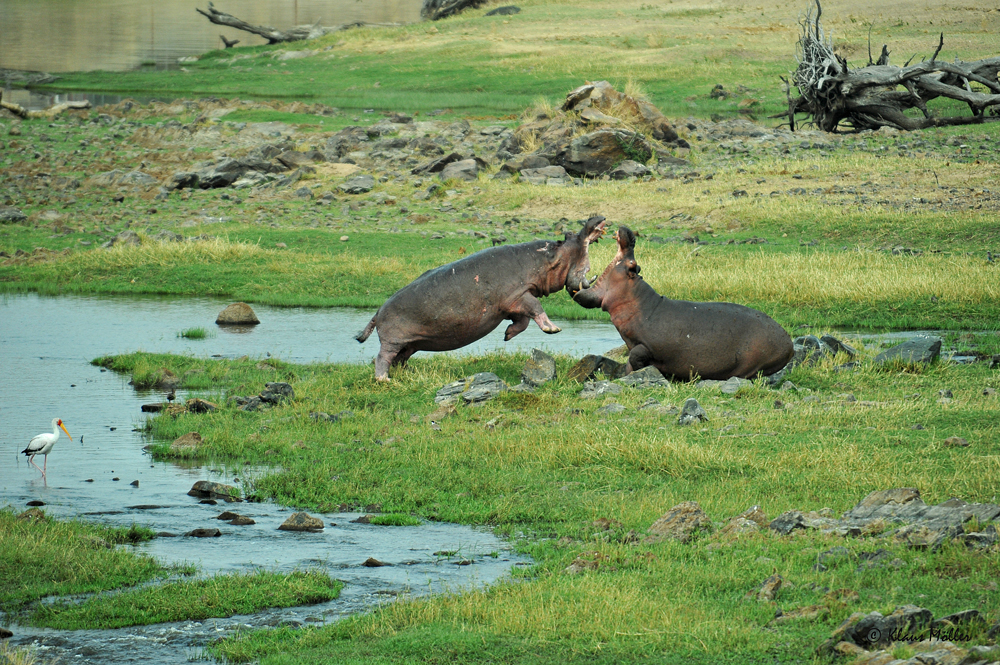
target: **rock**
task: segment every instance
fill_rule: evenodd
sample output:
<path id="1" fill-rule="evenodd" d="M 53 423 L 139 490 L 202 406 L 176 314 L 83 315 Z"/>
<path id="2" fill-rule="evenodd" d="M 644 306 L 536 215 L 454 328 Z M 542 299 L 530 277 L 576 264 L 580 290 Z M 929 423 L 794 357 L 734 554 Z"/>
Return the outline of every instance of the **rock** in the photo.
<path id="1" fill-rule="evenodd" d="M 203 445 L 203 440 L 201 436 L 198 432 L 190 432 L 174 440 L 171 444 L 170 448 L 171 452 L 195 451 Z"/>
<path id="2" fill-rule="evenodd" d="M 476 181 L 478 178 L 479 165 L 475 159 L 467 159 L 447 164 L 441 171 L 440 176 L 442 181 L 453 179 L 467 181 Z"/>
<path id="3" fill-rule="evenodd" d="M 729 379 L 721 383 L 719 387 L 720 392 L 731 395 L 737 393 L 742 389 L 752 387 L 753 383 L 749 380 L 737 377 L 730 377 Z"/>
<path id="4" fill-rule="evenodd" d="M 13 637 L 14 633 L 8 629 L 0 627 L 0 639 L 7 639 Z"/>
<path id="5" fill-rule="evenodd" d="M 218 410 L 218 405 L 209 401 L 198 398 L 186 399 L 185 406 L 190 413 L 206 413 Z"/>
<path id="6" fill-rule="evenodd" d="M 137 247 L 142 245 L 142 239 L 135 231 L 129 230 L 124 230 L 115 236 L 110 240 L 102 244 L 101 247 L 106 249 L 117 246 L 133 246 Z"/>
<path id="7" fill-rule="evenodd" d="M 795 621 L 812 621 L 817 619 L 824 618 L 830 613 L 830 609 L 824 605 L 813 605 L 795 609 L 788 612 L 784 612 L 772 620 L 768 625 L 779 625 Z"/>
<path id="8" fill-rule="evenodd" d="M 536 168 L 521 168 L 520 173 L 521 179 L 530 184 L 540 185 L 547 184 L 551 179 L 564 180 L 568 180 L 568 175 L 565 169 L 561 166 L 544 166 Z"/>
<path id="9" fill-rule="evenodd" d="M 205 538 L 214 537 L 220 537 L 222 534 L 220 530 L 216 528 L 198 528 L 183 534 L 187 537 Z"/>
<path id="10" fill-rule="evenodd" d="M 246 516 L 237 515 L 229 521 L 229 524 L 239 526 L 252 525 L 256 524 L 255 520 Z"/>
<path id="11" fill-rule="evenodd" d="M 579 397 L 583 399 L 592 399 L 605 394 L 619 394 L 623 388 L 617 384 L 604 380 L 599 381 L 589 382 L 584 384 L 584 389 L 579 393 Z"/>
<path id="12" fill-rule="evenodd" d="M 692 501 L 688 501 L 677 504 L 649 527 L 645 542 L 650 543 L 657 542 L 667 539 L 672 539 L 685 543 L 697 536 L 700 532 L 712 530 L 712 522 L 696 502 Z"/>
<path id="13" fill-rule="evenodd" d="M 295 399 L 295 395 L 294 390 L 291 385 L 285 382 L 269 382 L 265 384 L 265 390 L 260 393 L 259 397 L 262 402 L 273 404 L 278 404 L 287 401 L 291 401 Z"/>
<path id="14" fill-rule="evenodd" d="M 619 180 L 623 180 L 632 177 L 641 177 L 649 174 L 650 172 L 646 166 L 630 159 L 627 159 L 620 162 L 609 174 L 612 179 Z"/>
<path id="15" fill-rule="evenodd" d="M 366 174 L 359 174 L 338 185 L 338 189 L 343 192 L 349 194 L 357 194 L 366 193 L 372 190 L 375 185 L 375 180 L 373 176 Z"/>
<path id="16" fill-rule="evenodd" d="M 447 165 L 464 160 L 463 156 L 455 151 L 447 155 L 437 158 L 416 167 L 411 170 L 411 174 L 416 175 L 424 175 L 432 173 L 438 173 L 444 170 Z"/>
<path id="17" fill-rule="evenodd" d="M 550 355 L 538 349 L 532 349 L 532 357 L 526 362 L 521 374 L 521 381 L 532 386 L 538 386 L 556 378 L 556 368 L 555 359 Z"/>
<path id="18" fill-rule="evenodd" d="M 776 574 L 769 577 L 762 582 L 758 589 L 748 594 L 749 597 L 753 597 L 762 602 L 769 602 L 774 600 L 780 589 L 783 583 L 783 578 Z"/>
<path id="19" fill-rule="evenodd" d="M 237 302 L 229 305 L 219 313 L 215 324 L 224 325 L 258 325 L 260 322 L 252 308 L 247 304 L 243 302 Z"/>
<path id="20" fill-rule="evenodd" d="M 43 521 L 46 519 L 43 511 L 35 506 L 24 511 L 18 515 L 17 519 L 23 521 Z"/>
<path id="21" fill-rule="evenodd" d="M 619 384 L 639 389 L 643 389 L 655 387 L 667 387 L 671 384 L 656 367 L 650 365 L 628 374 L 617 380 Z"/>
<path id="22" fill-rule="evenodd" d="M 587 354 L 567 372 L 568 378 L 583 383 L 594 379 L 597 373 L 601 373 L 610 380 L 614 380 L 624 376 L 625 365 L 605 356 L 591 355 Z"/>
<path id="23" fill-rule="evenodd" d="M 218 520 L 228 521 L 240 516 L 237 513 L 229 511 L 225 511 L 216 517 L 217 521 Z"/>
<path id="24" fill-rule="evenodd" d="M 505 16 L 520 13 L 521 9 L 517 6 L 510 5 L 498 7 L 485 13 L 484 16 L 493 16 L 500 15 Z"/>
<path id="25" fill-rule="evenodd" d="M 353 417 L 354 413 L 349 410 L 344 410 L 332 415 L 325 412 L 310 412 L 309 417 L 313 420 L 319 421 L 320 420 L 331 422 L 337 422 L 341 420 Z"/>
<path id="26" fill-rule="evenodd" d="M 694 424 L 698 422 L 708 422 L 707 414 L 695 398 L 688 398 L 685 402 L 678 420 L 678 424 L 684 426 Z"/>
<path id="27" fill-rule="evenodd" d="M 454 402 L 447 401 L 440 404 L 442 405 L 426 417 L 427 422 L 438 422 L 446 418 L 451 417 L 457 414 L 457 410 L 454 405 Z"/>
<path id="28" fill-rule="evenodd" d="M 17 223 L 21 223 L 27 220 L 27 215 L 17 208 L 10 206 L 0 204 L 0 224 Z"/>
<path id="29" fill-rule="evenodd" d="M 943 445 L 947 447 L 968 447 L 970 444 L 965 438 L 957 436 L 951 436 L 944 440 Z"/>
<path id="30" fill-rule="evenodd" d="M 769 523 L 769 528 L 774 531 L 782 535 L 789 535 L 794 529 L 805 528 L 806 525 L 801 512 L 797 511 L 787 511 L 779 516 Z"/>
<path id="31" fill-rule="evenodd" d="M 387 566 L 392 565 L 384 562 L 383 562 L 373 557 L 370 557 L 364 561 L 362 565 L 366 567 L 379 567 Z"/>
<path id="32" fill-rule="evenodd" d="M 900 362 L 906 364 L 932 363 L 939 358 L 942 341 L 940 337 L 919 337 L 893 347 L 877 355 L 873 361 L 877 364 L 883 364 L 893 362 Z"/>
<path id="33" fill-rule="evenodd" d="M 223 499 L 227 502 L 241 502 L 240 493 L 237 487 L 215 482 L 202 480 L 196 482 L 188 493 L 189 496 L 212 499 L 213 498 Z"/>
<path id="34" fill-rule="evenodd" d="M 583 85 L 568 93 L 562 108 L 565 111 L 583 111 L 592 106 L 608 112 L 613 112 L 623 119 L 628 119 L 646 125 L 654 139 L 668 143 L 673 143 L 681 147 L 688 147 L 687 142 L 679 138 L 676 132 L 660 111 L 652 104 L 647 101 L 629 96 L 617 91 L 606 81 L 599 81 Z M 638 161 L 649 161 L 647 157 Z"/>
<path id="35" fill-rule="evenodd" d="M 563 166 L 569 174 L 592 177 L 610 173 L 615 166 L 627 159 L 643 162 L 648 161 L 652 156 L 652 148 L 643 136 L 631 130 L 614 128 L 607 128 L 594 131 L 572 139 L 567 143 L 556 148 L 552 161 Z"/>
<path id="36" fill-rule="evenodd" d="M 508 389 L 507 384 L 495 374 L 488 372 L 482 372 L 448 384 L 437 391 L 435 403 L 453 402 L 460 398 L 466 403 L 474 403 L 489 400 Z"/>
<path id="37" fill-rule="evenodd" d="M 595 414 L 600 415 L 611 415 L 620 413 L 626 410 L 626 407 L 618 403 L 610 403 L 595 410 Z"/>
<path id="38" fill-rule="evenodd" d="M 93 176 L 89 179 L 90 184 L 94 185 L 107 187 L 114 186 L 122 187 L 135 185 L 140 186 L 149 186 L 158 184 L 157 180 L 149 174 L 139 171 L 127 171 L 115 169 L 111 171 L 100 173 Z"/>
<path id="39" fill-rule="evenodd" d="M 280 530 L 317 532 L 324 529 L 324 524 L 321 519 L 310 516 L 304 512 L 295 512 L 284 521 L 278 528 Z"/>

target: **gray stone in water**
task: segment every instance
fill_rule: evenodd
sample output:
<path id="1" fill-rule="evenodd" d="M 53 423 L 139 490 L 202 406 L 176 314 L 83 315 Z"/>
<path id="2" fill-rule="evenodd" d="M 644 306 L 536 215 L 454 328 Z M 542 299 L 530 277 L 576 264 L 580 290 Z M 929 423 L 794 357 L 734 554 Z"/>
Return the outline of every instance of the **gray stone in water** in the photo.
<path id="1" fill-rule="evenodd" d="M 594 412 L 598 415 L 613 415 L 625 411 L 626 407 L 618 403 L 610 403 L 599 408 Z"/>
<path id="2" fill-rule="evenodd" d="M 592 399 L 605 394 L 616 394 L 621 393 L 622 387 L 605 379 L 600 381 L 592 382 L 588 381 L 585 385 L 583 390 L 579 393 L 579 397 L 585 399 Z"/>
<path id="3" fill-rule="evenodd" d="M 650 365 L 635 371 L 617 380 L 618 384 L 641 389 L 655 387 L 666 387 L 671 384 L 656 367 Z"/>
<path id="4" fill-rule="evenodd" d="M 184 534 L 185 536 L 190 537 L 204 538 L 211 537 L 220 537 L 222 534 L 220 530 L 216 528 L 198 528 Z"/>
<path id="5" fill-rule="evenodd" d="M 252 308 L 248 304 L 241 302 L 237 302 L 229 305 L 220 312 L 215 322 L 220 325 L 258 325 L 260 322 Z"/>
<path id="6" fill-rule="evenodd" d="M 942 342 L 941 338 L 928 336 L 912 339 L 891 348 L 877 355 L 874 360 L 875 363 L 882 364 L 897 361 L 908 364 L 931 363 L 939 358 Z"/>
<path id="7" fill-rule="evenodd" d="M 193 488 L 189 490 L 188 495 L 199 498 L 219 498 L 229 502 L 242 502 L 238 488 L 230 485 L 203 480 L 194 483 Z"/>
<path id="8" fill-rule="evenodd" d="M 19 209 L 15 207 L 4 205 L 0 205 L 0 224 L 13 223 L 20 223 L 27 220 L 27 215 Z"/>
<path id="9" fill-rule="evenodd" d="M 340 184 L 337 188 L 341 191 L 348 194 L 359 194 L 371 191 L 375 185 L 374 177 L 368 174 L 361 174 L 355 176 Z"/>
<path id="10" fill-rule="evenodd" d="M 688 398 L 685 402 L 678 420 L 678 424 L 684 426 L 700 422 L 708 421 L 707 414 L 695 398 Z"/>
<path id="11" fill-rule="evenodd" d="M 317 532 L 325 528 L 322 520 L 318 518 L 310 516 L 304 512 L 296 512 L 287 518 L 278 528 L 279 530 L 294 531 Z"/>
<path id="12" fill-rule="evenodd" d="M 556 378 L 556 368 L 555 359 L 550 355 L 538 349 L 533 349 L 531 358 L 526 362 L 521 375 L 521 379 L 523 383 L 533 386 L 541 385 L 548 381 Z"/>

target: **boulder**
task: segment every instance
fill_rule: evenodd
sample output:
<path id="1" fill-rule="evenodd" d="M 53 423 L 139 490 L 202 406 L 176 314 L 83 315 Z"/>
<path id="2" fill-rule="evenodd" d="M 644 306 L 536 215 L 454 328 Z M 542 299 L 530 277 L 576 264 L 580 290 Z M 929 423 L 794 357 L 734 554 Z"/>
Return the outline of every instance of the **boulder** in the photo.
<path id="1" fill-rule="evenodd" d="M 220 537 L 222 534 L 220 530 L 216 528 L 198 528 L 183 534 L 187 537 L 207 538 L 208 537 Z"/>
<path id="2" fill-rule="evenodd" d="M 688 398 L 685 402 L 678 420 L 678 424 L 683 426 L 693 424 L 699 422 L 707 422 L 707 414 L 695 398 Z"/>
<path id="3" fill-rule="evenodd" d="M 475 159 L 466 159 L 447 164 L 441 171 L 440 176 L 442 181 L 453 179 L 472 182 L 478 179 L 478 175 L 479 165 Z"/>
<path id="4" fill-rule="evenodd" d="M 375 185 L 374 177 L 368 174 L 359 174 L 338 185 L 338 189 L 343 192 L 349 194 L 357 194 L 366 193 L 372 190 Z"/>
<path id="5" fill-rule="evenodd" d="M 533 349 L 531 358 L 526 362 L 521 375 L 522 382 L 533 386 L 538 386 L 556 378 L 556 368 L 555 359 L 550 355 L 538 349 Z"/>
<path id="6" fill-rule="evenodd" d="M 609 174 L 612 179 L 621 180 L 631 177 L 639 177 L 647 175 L 651 172 L 645 165 L 630 159 L 627 159 L 620 162 Z"/>
<path id="7" fill-rule="evenodd" d="M 906 364 L 927 364 L 933 362 L 939 358 L 942 342 L 941 338 L 928 336 L 916 338 L 890 348 L 877 355 L 873 361 L 877 364 L 882 364 L 894 362 L 900 362 Z"/>
<path id="8" fill-rule="evenodd" d="M 188 412 L 195 413 L 206 413 L 214 411 L 218 409 L 218 405 L 209 401 L 198 398 L 187 399 L 185 403 Z"/>
<path id="9" fill-rule="evenodd" d="M 622 390 L 621 386 L 606 380 L 599 381 L 589 381 L 584 384 L 584 389 L 579 393 L 579 397 L 583 399 L 593 399 L 602 395 L 609 394 L 619 394 Z"/>
<path id="10" fill-rule="evenodd" d="M 642 162 L 648 161 L 652 156 L 652 147 L 641 134 L 628 129 L 606 128 L 594 131 L 572 139 L 565 143 L 555 147 L 552 161 L 563 166 L 569 174 L 593 177 L 609 173 L 622 161 L 630 159 Z"/>
<path id="11" fill-rule="evenodd" d="M 624 376 L 626 365 L 604 356 L 588 354 L 569 370 L 567 374 L 568 378 L 583 383 L 594 379 L 598 372 L 602 373 L 606 378 L 613 380 Z"/>
<path id="12" fill-rule="evenodd" d="M 20 223 L 27 220 L 27 215 L 19 209 L 15 207 L 4 205 L 0 205 L 0 224 L 15 223 Z"/>
<path id="13" fill-rule="evenodd" d="M 668 387 L 670 383 L 655 366 L 650 365 L 628 374 L 617 380 L 617 383 L 630 387 L 642 389 L 654 387 Z"/>
<path id="14" fill-rule="evenodd" d="M 172 442 L 170 448 L 171 452 L 196 451 L 203 444 L 203 440 L 199 432 L 190 432 L 179 437 Z"/>
<path id="15" fill-rule="evenodd" d="M 649 129 L 652 136 L 656 140 L 675 144 L 682 147 L 688 147 L 687 143 L 678 137 L 676 132 L 659 109 L 650 102 L 627 95 L 617 91 L 606 81 L 598 81 L 580 86 L 567 94 L 562 110 L 581 112 L 581 115 L 595 108 L 612 113 L 620 119 L 628 119 L 640 123 Z"/>
<path id="16" fill-rule="evenodd" d="M 237 302 L 229 305 L 219 313 L 215 324 L 224 325 L 258 325 L 260 322 L 252 308 L 247 304 L 243 302 Z"/>
<path id="17" fill-rule="evenodd" d="M 279 530 L 317 532 L 325 528 L 322 520 L 318 518 L 310 516 L 304 512 L 296 512 L 287 518 L 278 528 Z"/>
<path id="18" fill-rule="evenodd" d="M 687 501 L 676 505 L 650 526 L 645 542 L 650 543 L 670 539 L 677 540 L 682 543 L 686 543 L 702 531 L 712 531 L 712 522 L 696 501 Z"/>
<path id="19" fill-rule="evenodd" d="M 238 488 L 226 484 L 202 480 L 196 482 L 189 491 L 187 495 L 199 498 L 218 499 L 222 499 L 228 502 L 242 502 Z"/>
<path id="20" fill-rule="evenodd" d="M 455 151 L 447 155 L 431 160 L 412 169 L 411 173 L 415 175 L 423 175 L 433 173 L 439 173 L 444 170 L 447 165 L 464 160 L 463 156 Z"/>

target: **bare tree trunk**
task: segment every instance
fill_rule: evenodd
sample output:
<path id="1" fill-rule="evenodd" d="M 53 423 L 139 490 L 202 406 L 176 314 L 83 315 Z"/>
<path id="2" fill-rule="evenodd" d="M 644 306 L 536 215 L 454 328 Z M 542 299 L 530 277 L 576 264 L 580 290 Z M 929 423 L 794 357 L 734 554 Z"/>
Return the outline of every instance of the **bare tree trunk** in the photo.
<path id="1" fill-rule="evenodd" d="M 797 48 L 798 66 L 786 91 L 794 84 L 801 96 L 792 101 L 790 91 L 788 112 L 771 117 L 788 117 L 790 127 L 795 128 L 795 113 L 807 113 L 814 124 L 826 131 L 834 132 L 843 124 L 856 130 L 875 129 L 886 126 L 904 130 L 915 130 L 930 127 L 974 124 L 1000 120 L 1000 56 L 971 62 L 943 62 L 936 59 L 943 45 L 943 32 L 932 58 L 916 64 L 900 67 L 889 64 L 889 49 L 884 45 L 878 61 L 872 62 L 870 48 L 868 66 L 850 69 L 846 60 L 835 53 L 830 38 L 824 34 L 820 21 L 822 10 L 820 2 L 816 0 L 816 16 L 810 9 L 800 24 L 802 32 Z M 968 105 L 972 116 L 936 116 L 926 103 L 939 98 L 955 99 Z M 919 109 L 921 116 L 906 115 L 910 109 Z"/>
<path id="2" fill-rule="evenodd" d="M 329 27 L 320 26 L 318 22 L 313 25 L 301 25 L 282 31 L 266 26 L 256 26 L 229 14 L 215 9 L 213 3 L 209 2 L 207 11 L 196 7 L 196 11 L 205 16 L 211 22 L 218 25 L 223 25 L 258 35 L 264 38 L 271 44 L 298 41 L 318 38 L 330 33 L 363 26 L 396 27 L 403 24 L 393 23 L 377 23 L 357 22 Z M 236 42 L 229 43 L 223 36 L 223 41 L 227 49 Z"/>

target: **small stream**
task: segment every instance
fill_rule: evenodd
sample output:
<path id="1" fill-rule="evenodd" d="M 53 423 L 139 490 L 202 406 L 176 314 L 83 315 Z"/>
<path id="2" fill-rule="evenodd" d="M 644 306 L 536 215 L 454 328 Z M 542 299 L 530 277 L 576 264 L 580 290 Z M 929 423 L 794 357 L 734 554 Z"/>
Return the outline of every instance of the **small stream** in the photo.
<path id="1" fill-rule="evenodd" d="M 12 646 L 34 645 L 42 655 L 79 663 L 183 663 L 199 655 L 208 642 L 237 628 L 333 621 L 404 593 L 416 595 L 488 585 L 529 562 L 510 551 L 510 545 L 485 529 L 431 522 L 418 527 L 385 527 L 352 523 L 361 513 L 318 514 L 327 525 L 322 533 L 278 532 L 277 527 L 294 509 L 269 503 L 205 505 L 186 494 L 196 480 L 212 480 L 239 485 L 235 472 L 220 466 L 192 466 L 154 460 L 141 449 L 151 441 L 136 431 L 144 420 L 140 405 L 164 399 L 161 392 L 135 391 L 126 377 L 89 364 L 94 357 L 140 350 L 208 357 L 270 356 L 294 363 L 325 362 L 370 363 L 378 349 L 377 335 L 361 346 L 352 337 L 374 314 L 373 310 L 253 307 L 263 323 L 252 328 L 220 328 L 213 321 L 229 301 L 205 298 L 185 299 L 118 297 L 43 296 L 30 294 L 0 296 L 0 456 L 0 505 L 23 511 L 30 500 L 43 501 L 46 513 L 61 518 L 79 517 L 110 525 L 141 524 L 179 537 L 161 537 L 136 547 L 165 563 L 195 563 L 205 575 L 263 568 L 281 571 L 319 567 L 346 583 L 339 599 L 319 605 L 267 611 L 248 617 L 166 624 L 107 631 L 60 631 L 13 625 Z M 622 342 L 609 323 L 563 321 L 558 335 L 545 335 L 534 325 L 509 343 L 502 342 L 503 328 L 458 353 L 541 349 L 578 355 L 606 351 Z M 52 417 L 62 417 L 74 441 L 62 436 L 49 457 L 46 483 L 20 452 L 33 435 L 46 431 Z M 214 519 L 227 508 L 254 519 L 256 525 L 237 527 Z M 185 538 L 182 534 L 199 527 L 218 527 L 224 534 L 218 538 Z M 204 327 L 210 336 L 200 341 L 177 337 L 180 330 Z M 374 569 L 361 565 L 370 556 L 392 565 Z M 266 473 L 267 469 L 241 469 L 239 473 Z M 458 552 L 451 558 L 438 552 Z"/>

